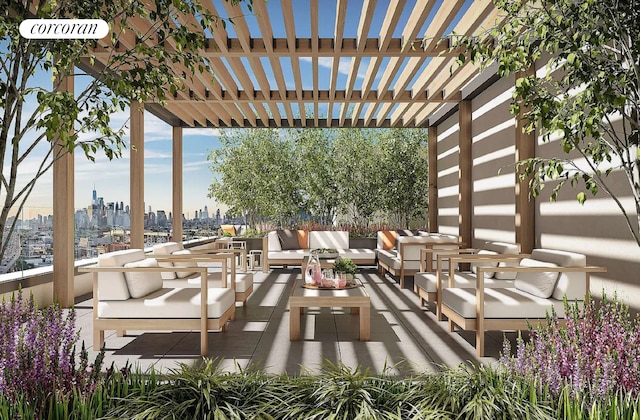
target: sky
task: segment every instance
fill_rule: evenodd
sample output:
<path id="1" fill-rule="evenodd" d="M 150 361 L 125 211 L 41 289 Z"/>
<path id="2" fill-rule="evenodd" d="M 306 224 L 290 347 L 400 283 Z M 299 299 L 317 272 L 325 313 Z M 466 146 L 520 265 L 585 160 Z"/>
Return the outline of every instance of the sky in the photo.
<path id="1" fill-rule="evenodd" d="M 213 129 L 196 129 L 184 128 L 183 133 L 183 162 L 184 174 L 183 207 L 185 216 L 193 217 L 195 212 L 207 207 L 211 215 L 219 207 L 224 214 L 226 206 L 206 197 L 213 176 L 206 157 L 212 149 L 219 147 L 218 132 Z M 87 160 L 82 153 L 75 153 L 75 209 L 84 208 L 91 204 L 92 191 L 95 185 L 98 197 L 103 197 L 105 202 L 121 201 L 129 205 L 129 154 L 127 149 L 119 160 L 110 161 L 98 153 L 95 163 Z M 145 111 L 145 212 L 151 205 L 152 211 L 163 210 L 171 212 L 171 127 Z M 38 184 L 27 204 L 28 208 L 24 213 L 25 218 L 31 218 L 39 214 L 50 214 L 52 205 L 52 176 L 50 171 Z M 311 37 L 309 2 L 297 0 L 292 3 L 297 34 L 301 37 Z M 335 3 L 330 2 L 331 7 L 325 7 L 325 2 L 320 2 L 319 15 L 319 37 L 332 39 L 335 23 Z M 343 36 L 350 39 L 356 36 L 359 18 L 363 8 L 363 0 L 352 0 L 347 3 L 347 17 Z M 268 0 L 267 7 L 275 38 L 285 38 L 286 34 L 278 0 Z M 377 38 L 389 3 L 383 0 L 377 3 L 368 38 Z M 330 74 L 333 62 L 331 58 L 319 58 L 319 89 L 328 89 Z M 416 0 L 407 0 L 404 5 L 399 25 L 395 29 L 392 37 L 401 37 L 405 22 L 416 5 Z M 351 58 L 344 58 L 340 60 L 337 86 L 344 86 L 351 63 Z M 245 9 L 245 15 L 252 37 L 260 36 L 258 18 Z M 288 59 L 283 59 L 283 70 L 288 89 L 294 89 L 291 65 L 286 63 Z M 360 65 L 354 88 L 360 89 L 369 60 L 365 57 Z M 129 111 L 112 115 L 114 128 L 128 122 Z M 438 0 L 418 34 L 422 34 L 444 0 Z M 46 87 L 51 85 L 50 74 L 37 74 L 34 82 Z M 26 164 L 20 176 L 28 177 L 38 163 L 36 158 Z M 311 60 L 303 57 L 300 63 L 303 76 L 311 73 Z M 277 84 L 269 66 L 264 67 L 272 89 L 276 89 Z M 388 58 L 385 58 L 374 81 L 375 86 L 385 69 Z M 212 0 L 219 13 L 224 14 L 225 10 L 220 0 Z M 311 78 L 306 78 L 303 83 L 305 89 L 311 89 Z M 246 67 L 255 86 L 259 86 L 247 63 Z M 232 25 L 226 25 L 230 37 L 236 36 Z M 83 78 L 76 78 L 76 92 L 81 88 Z M 340 107 L 333 106 L 334 119 L 339 115 Z M 419 77 L 420 71 L 416 71 L 415 77 Z M 464 13 L 465 6 L 460 13 Z"/>

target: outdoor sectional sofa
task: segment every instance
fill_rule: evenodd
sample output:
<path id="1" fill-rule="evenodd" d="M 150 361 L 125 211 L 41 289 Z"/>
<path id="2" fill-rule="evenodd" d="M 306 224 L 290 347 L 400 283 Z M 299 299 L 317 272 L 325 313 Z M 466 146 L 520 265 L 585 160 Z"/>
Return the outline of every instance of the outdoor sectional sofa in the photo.
<path id="1" fill-rule="evenodd" d="M 308 257 L 311 250 L 323 248 L 336 249 L 340 257 L 352 259 L 356 265 L 374 265 L 376 258 L 376 249 L 356 249 L 349 248 L 349 231 L 317 231 L 295 230 L 279 230 L 270 232 L 263 239 L 263 272 L 268 272 L 271 266 L 302 266 Z"/>
<path id="2" fill-rule="evenodd" d="M 467 260 L 476 262 L 470 264 L 470 271 L 459 271 L 457 266 L 453 272 L 453 287 L 475 287 L 477 266 L 483 264 L 496 267 L 516 266 L 524 256 L 519 254 L 519 245 L 512 243 L 487 241 L 480 248 L 472 249 L 463 249 L 439 251 L 434 249 L 430 253 L 423 250 L 422 255 L 430 257 L 429 262 L 434 260 L 433 256 L 445 254 L 465 254 Z M 449 273 L 448 268 L 441 258 L 440 267 L 427 266 L 423 257 L 421 270 L 414 274 L 414 292 L 418 295 L 421 304 L 432 302 L 436 304 L 437 319 L 442 320 L 440 295 L 443 287 L 449 287 L 448 277 Z M 516 272 L 486 272 L 484 283 L 485 288 L 506 287 L 512 287 L 516 276 Z"/>
<path id="3" fill-rule="evenodd" d="M 563 251 L 547 249 L 534 249 L 529 257 L 521 259 L 517 266 L 501 267 L 497 266 L 500 259 L 495 259 L 494 266 L 486 266 L 492 257 L 483 257 L 483 265 L 476 268 L 476 281 L 474 287 L 453 287 L 453 278 L 449 276 L 450 283 L 441 290 L 442 313 L 449 319 L 449 329 L 453 332 L 456 324 L 462 329 L 476 331 L 476 350 L 479 357 L 484 357 L 484 332 L 491 330 L 524 330 L 539 320 L 544 320 L 554 309 L 559 319 L 565 318 L 563 300 L 583 302 L 590 288 L 590 272 L 605 272 L 606 268 L 586 266 L 586 255 Z M 486 288 L 485 279 L 493 273 L 517 273 L 512 287 Z M 460 263 L 478 262 L 477 258 L 462 255 L 440 254 L 438 260 L 448 259 L 450 269 Z"/>
<path id="4" fill-rule="evenodd" d="M 80 271 L 93 273 L 93 346 L 96 351 L 104 344 L 104 330 L 116 330 L 120 336 L 127 330 L 199 330 L 201 339 L 200 354 L 205 357 L 208 352 L 208 330 L 225 330 L 227 321 L 235 319 L 235 301 L 233 288 L 224 287 L 208 287 L 208 282 L 200 282 L 200 287 L 164 287 L 161 273 L 167 269 L 159 266 L 157 259 L 147 257 L 142 249 L 130 249 L 100 255 L 96 266 L 82 267 Z M 207 267 L 172 267 L 174 272 L 196 272 L 203 277 L 207 277 Z M 221 258 L 225 262 L 227 257 L 207 256 L 206 260 L 213 261 Z M 226 276 L 226 262 L 223 266 Z M 205 261 L 203 256 L 200 260 Z"/>
<path id="5" fill-rule="evenodd" d="M 168 242 L 154 245 L 152 256 L 163 259 L 160 263 L 160 267 L 204 267 L 209 268 L 221 265 L 221 262 L 201 261 L 197 262 L 194 258 L 210 255 L 226 256 L 230 264 L 228 265 L 230 273 L 227 275 L 227 279 L 223 282 L 222 273 L 217 271 L 208 273 L 209 287 L 226 287 L 227 281 L 235 291 L 235 300 L 246 306 L 246 302 L 253 290 L 253 273 L 243 271 L 237 272 L 235 261 L 236 255 L 232 249 L 210 249 L 193 251 L 184 248 L 181 243 L 173 242 Z M 162 273 L 164 287 L 200 287 L 200 276 L 198 272 L 183 271 L 182 272 L 168 271 Z M 242 261 L 246 261 L 246 258 L 242 257 Z"/>
<path id="6" fill-rule="evenodd" d="M 463 245 L 459 240 L 457 236 L 419 231 L 400 230 L 396 231 L 378 231 L 378 268 L 381 273 L 386 271 L 395 276 L 399 276 L 400 288 L 404 287 L 405 276 L 414 274 L 420 271 L 421 249 L 429 248 L 434 249 L 456 249 Z"/>

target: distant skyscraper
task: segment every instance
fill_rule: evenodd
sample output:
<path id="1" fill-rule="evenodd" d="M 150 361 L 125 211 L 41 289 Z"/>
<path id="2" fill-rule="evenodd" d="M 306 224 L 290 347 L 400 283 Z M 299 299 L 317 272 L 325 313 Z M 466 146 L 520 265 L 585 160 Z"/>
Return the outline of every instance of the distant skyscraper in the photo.
<path id="1" fill-rule="evenodd" d="M 92 205 L 96 205 L 97 203 L 97 192 L 94 184 L 94 188 L 92 192 Z"/>
<path id="2" fill-rule="evenodd" d="M 201 218 L 205 220 L 208 220 L 209 218 L 208 206 L 204 206 L 204 213 L 201 214 Z"/>

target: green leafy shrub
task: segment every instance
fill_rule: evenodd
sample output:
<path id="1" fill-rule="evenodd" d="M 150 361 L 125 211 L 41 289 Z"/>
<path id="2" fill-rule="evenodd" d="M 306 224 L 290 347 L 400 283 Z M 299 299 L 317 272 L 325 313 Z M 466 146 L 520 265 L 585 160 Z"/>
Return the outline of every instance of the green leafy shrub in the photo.
<path id="1" fill-rule="evenodd" d="M 355 275 L 358 271 L 357 265 L 349 258 L 338 257 L 334 264 L 333 270 L 336 272 L 342 272 Z"/>

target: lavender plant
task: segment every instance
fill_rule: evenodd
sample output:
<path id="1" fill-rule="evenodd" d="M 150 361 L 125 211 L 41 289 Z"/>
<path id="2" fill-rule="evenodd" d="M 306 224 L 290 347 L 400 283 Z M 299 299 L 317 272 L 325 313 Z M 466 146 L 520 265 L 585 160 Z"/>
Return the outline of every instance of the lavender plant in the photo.
<path id="1" fill-rule="evenodd" d="M 578 396 L 591 402 L 605 399 L 621 392 L 637 398 L 640 394 L 640 325 L 638 317 L 632 319 L 629 314 L 628 306 L 618 300 L 616 296 L 609 301 L 604 294 L 602 300 L 590 299 L 583 307 L 576 303 L 570 304 L 565 300 L 566 326 L 560 321 L 555 313 L 548 317 L 546 324 L 539 324 L 536 329 L 530 328 L 530 340 L 526 343 L 521 337 L 517 341 L 515 356 L 511 356 L 511 345 L 506 339 L 501 360 L 510 372 L 522 375 L 542 387 L 546 386 L 549 392 L 556 397 L 567 391 L 572 398 Z"/>
<path id="2" fill-rule="evenodd" d="M 75 327 L 75 313 L 72 309 L 66 313 L 59 306 L 54 305 L 41 309 L 37 309 L 32 296 L 25 302 L 20 291 L 9 300 L 0 304 L 0 396 L 5 401 L 21 404 L 25 401 L 32 405 L 37 418 L 51 400 L 69 398 L 75 395 L 85 396 L 91 394 L 99 380 L 103 354 L 99 354 L 94 363 L 89 367 L 88 354 L 83 344 L 77 365 L 75 345 L 79 335 Z"/>

